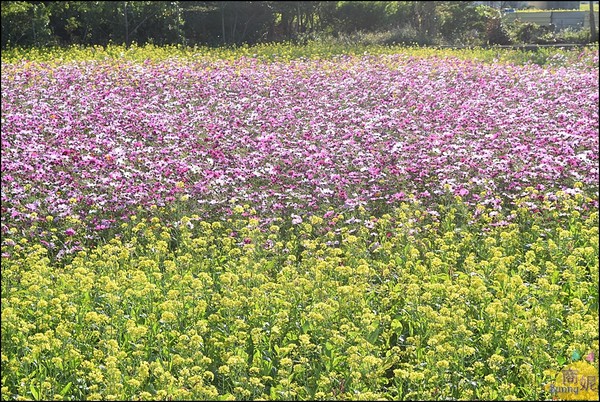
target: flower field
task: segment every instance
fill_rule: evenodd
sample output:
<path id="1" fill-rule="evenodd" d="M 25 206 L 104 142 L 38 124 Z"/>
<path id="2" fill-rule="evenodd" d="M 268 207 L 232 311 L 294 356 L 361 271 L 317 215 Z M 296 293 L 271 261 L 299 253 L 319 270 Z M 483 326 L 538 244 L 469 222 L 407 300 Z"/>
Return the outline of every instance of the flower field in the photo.
<path id="1" fill-rule="evenodd" d="M 129 57 L 126 53 L 54 58 L 47 54 L 2 60 L 2 399 L 68 400 L 319 399 L 550 399 L 544 387 L 575 353 L 598 355 L 598 189 L 599 174 L 598 48 L 560 52 L 539 64 L 473 57 L 450 51 L 426 54 L 416 48 L 311 57 L 262 57 L 243 49 L 229 57 L 172 50 L 161 57 Z"/>

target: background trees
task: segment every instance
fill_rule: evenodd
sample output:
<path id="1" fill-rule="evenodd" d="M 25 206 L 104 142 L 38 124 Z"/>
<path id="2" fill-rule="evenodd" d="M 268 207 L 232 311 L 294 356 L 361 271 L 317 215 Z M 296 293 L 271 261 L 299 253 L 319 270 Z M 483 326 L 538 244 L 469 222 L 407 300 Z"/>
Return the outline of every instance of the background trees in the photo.
<path id="1" fill-rule="evenodd" d="M 482 44 L 498 42 L 499 12 L 487 6 L 478 5 L 473 1 L 336 1 L 82 1 L 2 1 L 2 47 L 82 44 L 89 45 L 105 45 L 109 43 L 139 43 L 202 45 L 214 46 L 278 41 L 301 40 L 312 38 L 368 33 L 397 32 L 388 36 L 390 41 L 454 44 Z"/>

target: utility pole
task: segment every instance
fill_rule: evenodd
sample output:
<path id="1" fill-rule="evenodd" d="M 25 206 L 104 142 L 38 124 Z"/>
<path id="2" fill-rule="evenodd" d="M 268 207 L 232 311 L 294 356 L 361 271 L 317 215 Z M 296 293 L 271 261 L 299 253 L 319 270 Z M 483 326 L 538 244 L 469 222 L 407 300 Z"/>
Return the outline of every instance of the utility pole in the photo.
<path id="1" fill-rule="evenodd" d="M 128 18 L 127 5 L 127 1 L 124 1 L 124 12 L 125 32 L 125 38 L 126 48 L 129 48 L 129 31 Z"/>
<path id="2" fill-rule="evenodd" d="M 35 24 L 37 15 L 36 14 L 37 8 L 37 4 L 34 4 L 32 9 L 33 13 L 32 25 L 33 33 L 34 44 L 37 45 L 37 38 Z"/>
<path id="3" fill-rule="evenodd" d="M 225 8 L 226 2 L 221 2 L 221 16 L 222 34 L 222 42 L 224 46 L 225 44 Z"/>
<path id="4" fill-rule="evenodd" d="M 589 2 L 589 8 L 590 28 L 590 37 L 591 35 L 590 42 L 596 41 L 596 36 L 597 36 L 596 32 L 596 28 L 594 12 L 594 2 L 595 1 L 591 0 Z"/>

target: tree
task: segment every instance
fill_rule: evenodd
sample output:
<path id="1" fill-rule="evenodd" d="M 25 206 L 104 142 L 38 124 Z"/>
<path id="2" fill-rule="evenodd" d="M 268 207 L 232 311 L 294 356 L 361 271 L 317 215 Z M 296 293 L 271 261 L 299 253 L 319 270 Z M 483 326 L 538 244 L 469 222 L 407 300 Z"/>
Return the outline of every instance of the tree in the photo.
<path id="1" fill-rule="evenodd" d="M 387 2 L 381 1 L 339 1 L 337 8 L 338 29 L 344 32 L 365 31 L 374 31 L 381 30 L 386 28 L 386 10 Z"/>
<path id="2" fill-rule="evenodd" d="M 50 10 L 44 2 L 38 1 L 33 2 L 19 1 L 3 1 L 1 11 L 2 28 L 1 37 L 2 48 L 8 45 L 15 46 L 28 46 L 33 45 L 40 46 L 52 44 L 53 38 L 52 32 L 50 28 Z"/>
<path id="3" fill-rule="evenodd" d="M 437 34 L 438 19 L 437 14 L 438 1 L 413 1 L 413 6 L 414 14 L 413 25 L 421 35 L 430 38 L 434 38 Z"/>

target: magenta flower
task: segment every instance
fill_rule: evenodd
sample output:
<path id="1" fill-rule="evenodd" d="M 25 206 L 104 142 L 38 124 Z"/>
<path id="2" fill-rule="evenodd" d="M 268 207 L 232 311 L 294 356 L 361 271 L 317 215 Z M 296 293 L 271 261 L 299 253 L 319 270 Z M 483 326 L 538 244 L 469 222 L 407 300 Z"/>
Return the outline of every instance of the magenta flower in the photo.
<path id="1" fill-rule="evenodd" d="M 457 191 L 457 195 L 461 196 L 462 197 L 463 197 L 469 194 L 469 191 L 465 188 L 461 188 Z"/>
<path id="2" fill-rule="evenodd" d="M 560 190 L 573 193 L 576 182 L 582 185 L 577 190 L 593 200 L 583 208 L 597 208 L 599 172 L 598 103 L 598 50 L 589 50 L 580 62 L 563 68 L 493 64 L 455 59 L 409 58 L 402 54 L 361 57 L 348 56 L 329 60 L 297 60 L 292 63 L 262 62 L 252 59 L 206 61 L 173 59 L 149 64 L 130 62 L 72 62 L 56 66 L 27 62 L 2 65 L 2 196 L 2 231 L 15 226 L 26 227 L 40 219 L 40 210 L 60 221 L 76 214 L 91 231 L 103 231 L 137 210 L 183 202 L 198 215 L 226 214 L 232 198 L 248 203 L 261 217 L 290 216 L 296 225 L 305 216 L 332 208 L 336 212 L 383 204 L 396 205 L 414 197 L 429 207 L 448 194 L 458 194 L 473 206 L 479 203 L 501 209 L 521 197 L 529 186 L 549 196 Z M 530 209 L 542 208 L 543 199 Z"/>

